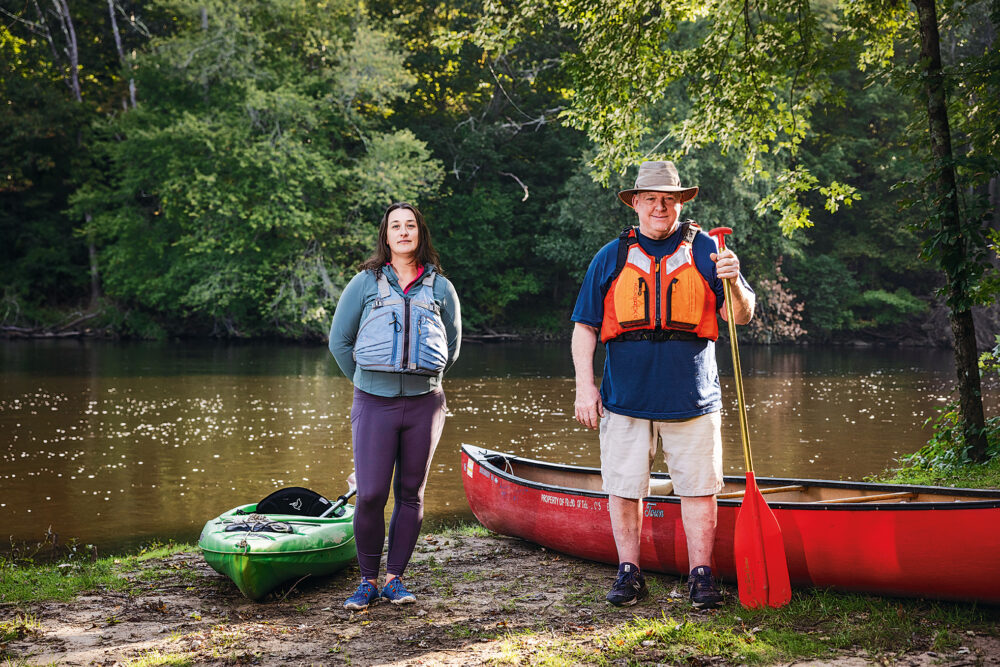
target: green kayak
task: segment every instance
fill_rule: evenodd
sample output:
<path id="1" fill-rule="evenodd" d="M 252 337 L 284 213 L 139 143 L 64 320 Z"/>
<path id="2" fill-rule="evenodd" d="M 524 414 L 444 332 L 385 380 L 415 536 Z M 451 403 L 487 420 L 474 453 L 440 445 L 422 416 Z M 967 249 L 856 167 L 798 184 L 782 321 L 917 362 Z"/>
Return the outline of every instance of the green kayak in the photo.
<path id="1" fill-rule="evenodd" d="M 257 503 L 235 508 L 207 522 L 203 529 L 198 543 L 208 564 L 218 572 L 230 578 L 247 598 L 258 601 L 283 583 L 305 577 L 331 574 L 353 563 L 356 558 L 353 524 L 354 508 L 348 504 L 339 509 L 343 514 L 326 518 L 286 514 L 256 514 Z"/>

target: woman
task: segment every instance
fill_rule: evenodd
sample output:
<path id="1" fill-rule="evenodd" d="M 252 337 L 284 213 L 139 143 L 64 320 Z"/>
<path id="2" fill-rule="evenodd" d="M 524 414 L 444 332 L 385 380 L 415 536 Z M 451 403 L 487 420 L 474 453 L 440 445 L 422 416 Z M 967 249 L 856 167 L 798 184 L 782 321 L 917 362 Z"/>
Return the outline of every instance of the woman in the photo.
<path id="1" fill-rule="evenodd" d="M 416 597 L 403 586 L 402 576 L 414 548 L 422 523 L 424 490 L 432 457 L 442 431 L 445 417 L 445 397 L 441 387 L 442 375 L 458 358 L 461 335 L 460 304 L 453 286 L 442 274 L 425 220 L 418 210 L 408 203 L 391 204 L 381 219 L 376 249 L 343 291 L 335 312 L 328 345 L 343 373 L 354 382 L 354 393 L 351 417 L 357 492 L 354 520 L 355 537 L 362 580 L 356 592 L 343 604 L 346 610 L 362 610 L 381 598 L 396 604 L 415 603 Z M 377 583 L 385 534 L 384 509 L 392 482 L 394 507 L 389 527 L 387 573 L 381 594 Z"/>

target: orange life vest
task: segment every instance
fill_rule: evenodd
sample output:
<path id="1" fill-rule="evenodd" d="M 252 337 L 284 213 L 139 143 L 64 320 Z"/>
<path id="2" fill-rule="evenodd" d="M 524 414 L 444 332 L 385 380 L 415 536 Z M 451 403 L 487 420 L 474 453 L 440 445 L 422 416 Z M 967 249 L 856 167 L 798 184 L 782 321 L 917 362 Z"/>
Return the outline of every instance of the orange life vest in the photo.
<path id="1" fill-rule="evenodd" d="M 692 248 L 693 240 L 701 228 L 689 219 L 680 229 L 681 241 L 673 254 L 662 257 L 658 262 L 640 247 L 634 227 L 625 228 L 619 237 L 618 257 L 615 271 L 605 284 L 603 307 L 604 314 L 600 334 L 603 343 L 613 340 L 693 340 L 699 338 L 714 340 L 718 339 L 717 306 L 715 294 L 695 265 Z"/>

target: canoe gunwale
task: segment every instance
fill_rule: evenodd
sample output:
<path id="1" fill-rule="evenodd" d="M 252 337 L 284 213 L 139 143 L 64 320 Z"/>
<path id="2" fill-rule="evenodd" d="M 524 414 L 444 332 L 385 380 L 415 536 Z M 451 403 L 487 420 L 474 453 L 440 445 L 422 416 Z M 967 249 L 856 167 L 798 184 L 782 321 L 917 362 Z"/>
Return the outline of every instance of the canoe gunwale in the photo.
<path id="1" fill-rule="evenodd" d="M 886 484 L 846 481 L 760 477 L 756 479 L 759 485 L 771 484 L 778 485 L 798 484 L 803 486 L 878 491 L 911 491 L 915 493 L 976 497 L 981 499 L 974 500 L 921 501 L 901 503 L 846 503 L 815 501 L 787 501 L 769 500 L 767 505 L 773 509 L 786 509 L 824 511 L 912 511 L 1000 508 L 1000 490 Z M 540 490 L 594 498 L 608 498 L 605 492 L 542 483 L 517 476 L 490 461 L 496 458 L 534 467 L 571 473 L 601 475 L 598 468 L 555 463 L 522 457 L 463 443 L 460 450 L 483 468 L 511 483 Z M 680 504 L 680 497 L 675 495 L 667 496 L 650 495 L 642 499 L 650 502 Z M 717 500 L 720 506 L 740 507 L 743 498 Z M 724 476 L 726 483 L 740 484 L 746 480 L 740 476 Z M 655 479 L 669 479 L 668 473 L 652 473 Z M 994 499 L 982 499 L 983 495 Z"/>

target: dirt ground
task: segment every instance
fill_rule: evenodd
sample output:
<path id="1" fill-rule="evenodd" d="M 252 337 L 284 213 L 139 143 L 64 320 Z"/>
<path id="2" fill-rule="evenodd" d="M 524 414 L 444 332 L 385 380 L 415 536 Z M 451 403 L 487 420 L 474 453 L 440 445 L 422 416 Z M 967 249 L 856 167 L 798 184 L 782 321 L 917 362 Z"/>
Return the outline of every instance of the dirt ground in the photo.
<path id="1" fill-rule="evenodd" d="M 235 586 L 209 568 L 199 554 L 182 553 L 150 564 L 163 574 L 153 581 L 137 580 L 138 593 L 83 596 L 72 602 L 20 606 L 16 611 L 36 616 L 42 629 L 4 647 L 8 665 L 128 665 L 144 660 L 151 665 L 172 655 L 195 664 L 315 665 L 434 665 L 537 664 L 557 645 L 563 655 L 595 653 L 615 626 L 636 616 L 657 617 L 688 613 L 685 586 L 673 577 L 656 575 L 650 600 L 628 609 L 611 608 L 602 599 L 615 574 L 612 567 L 558 555 L 517 539 L 504 537 L 423 536 L 406 575 L 407 585 L 419 598 L 418 604 L 405 606 L 377 605 L 362 613 L 345 612 L 340 606 L 359 581 L 356 567 L 332 577 L 301 582 L 289 592 L 259 604 L 243 599 Z M 833 660 L 806 664 L 832 664 L 848 667 L 871 664 L 924 665 L 1000 665 L 1000 639 L 976 635 L 952 653 L 908 652 L 872 660 L 861 654 L 844 654 Z M 663 657 L 652 648 L 629 661 L 641 664 L 663 664 Z M 724 664 L 720 659 L 690 656 L 687 665 Z M 1 619 L 12 618 L 14 607 L 0 607 Z"/>

